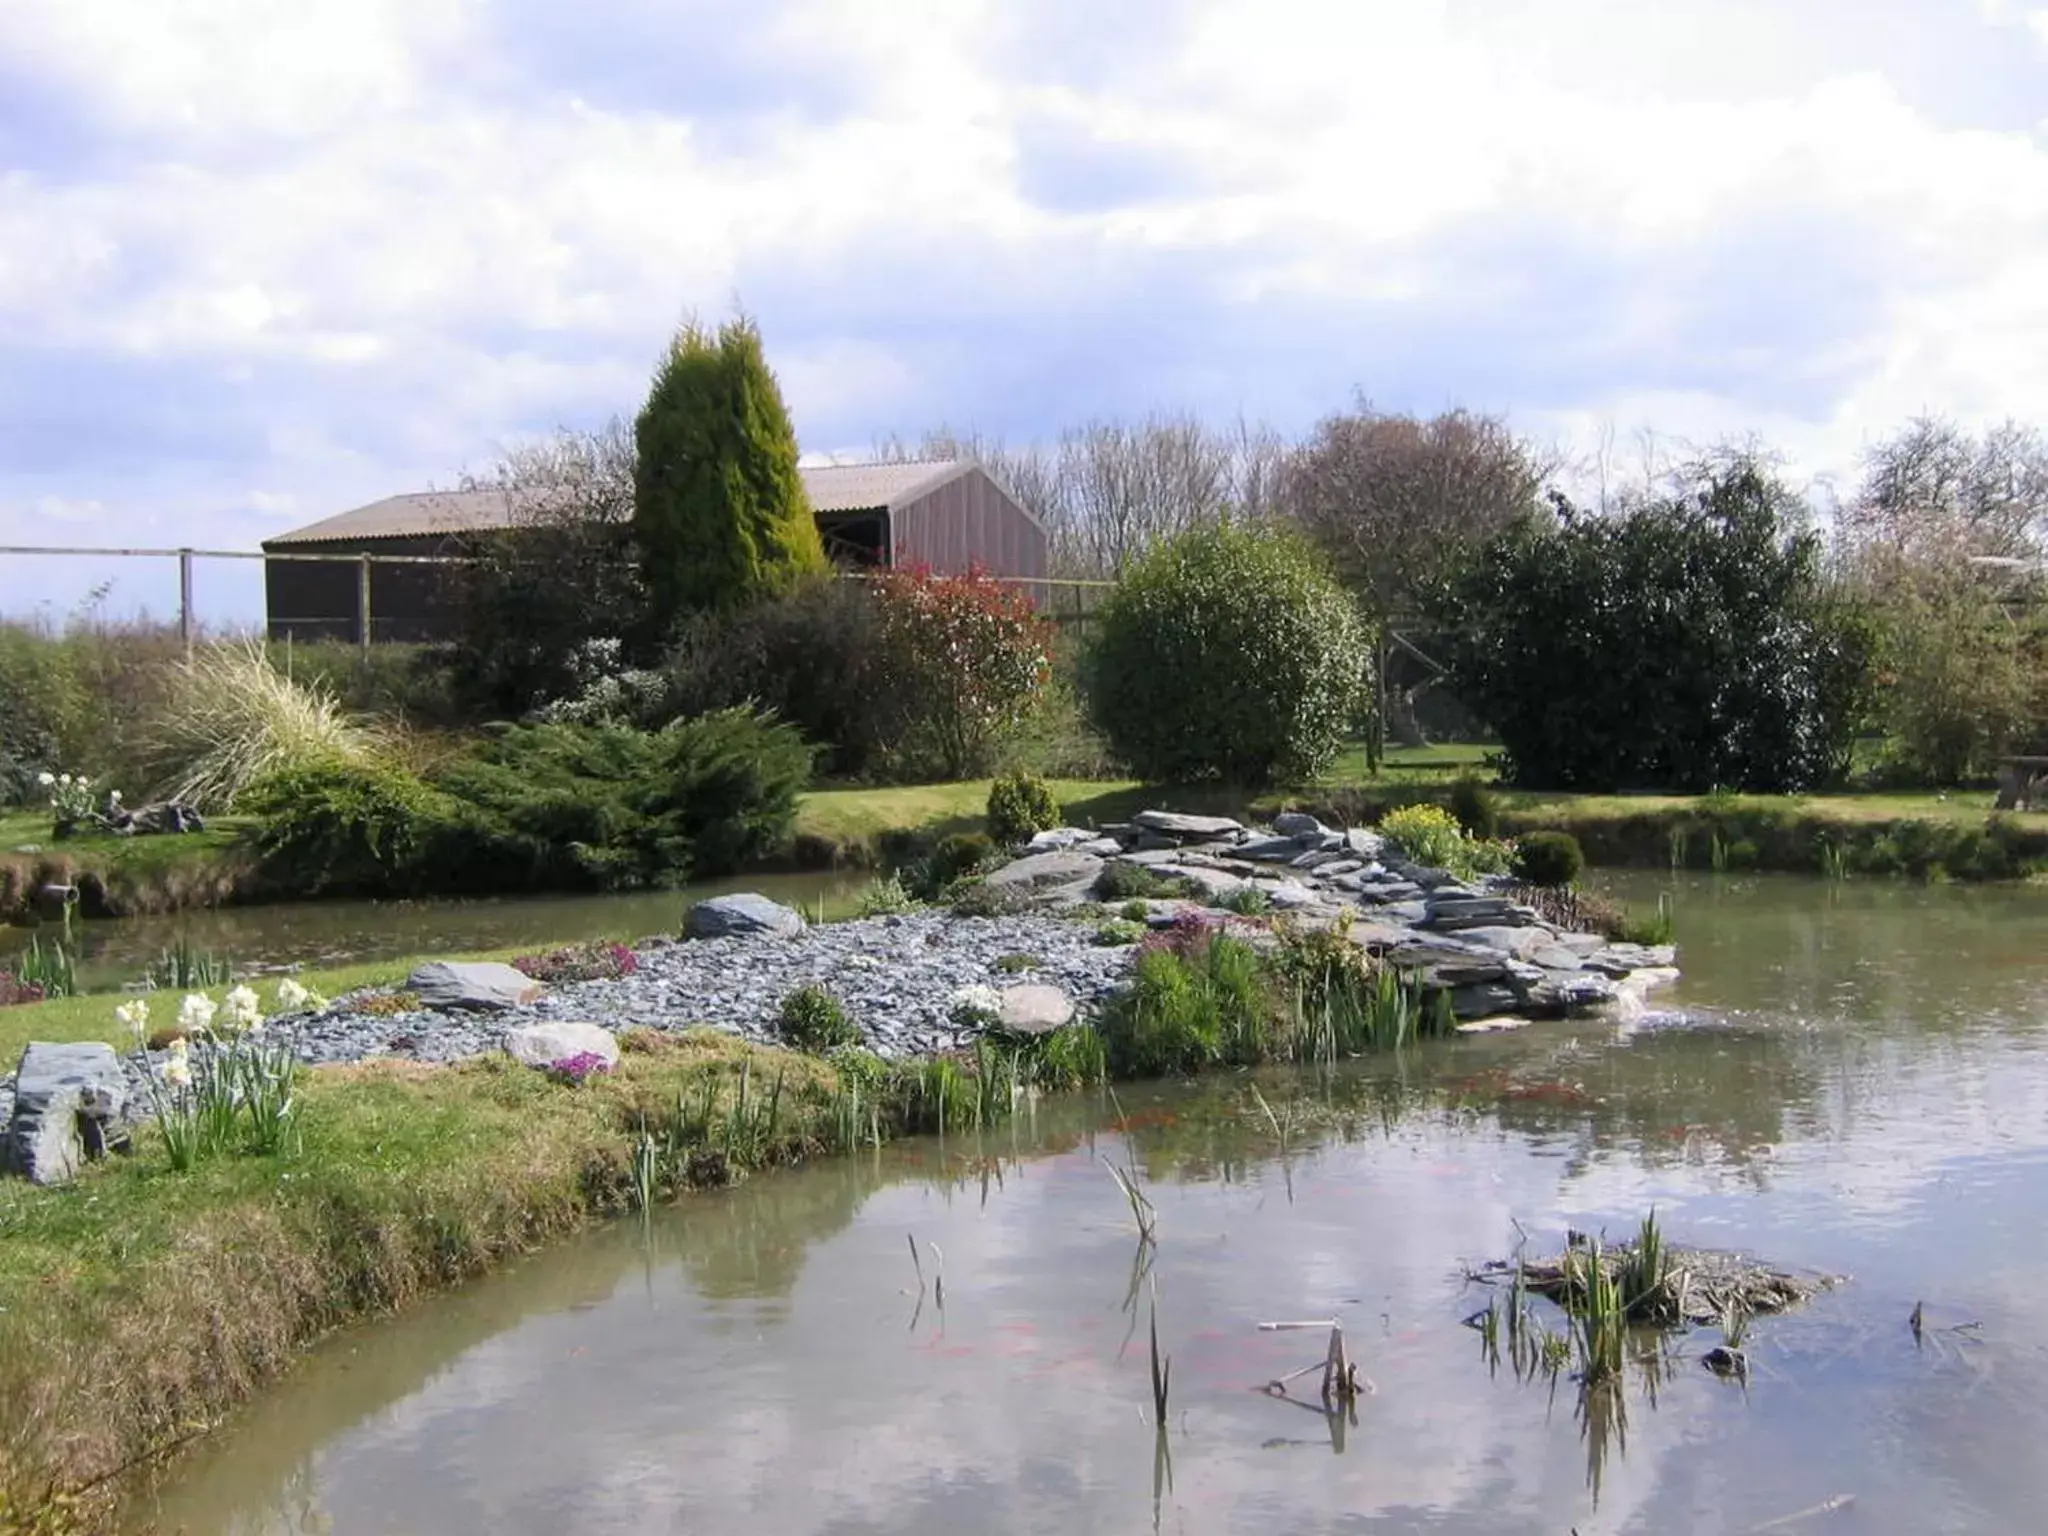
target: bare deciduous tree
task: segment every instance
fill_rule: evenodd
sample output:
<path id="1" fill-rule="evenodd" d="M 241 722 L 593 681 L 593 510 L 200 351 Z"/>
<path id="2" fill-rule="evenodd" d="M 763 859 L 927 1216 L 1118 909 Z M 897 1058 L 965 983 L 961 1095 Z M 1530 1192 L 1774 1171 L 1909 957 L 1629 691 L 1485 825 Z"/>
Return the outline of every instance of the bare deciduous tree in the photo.
<path id="1" fill-rule="evenodd" d="M 1069 577 L 1115 577 L 1158 539 L 1228 514 L 1262 517 L 1275 510 L 1287 446 L 1275 431 L 1240 420 L 1230 431 L 1219 431 L 1188 415 L 1154 414 L 1136 422 L 1098 421 L 1064 430 L 1052 444 L 1012 447 L 978 433 L 942 427 L 925 433 L 914 446 L 894 437 L 878 444 L 877 455 L 887 461 L 965 457 L 976 459 L 1048 528 L 1054 574 Z"/>
<path id="2" fill-rule="evenodd" d="M 1976 437 L 1951 421 L 1923 416 L 1866 452 L 1863 480 L 1843 511 L 1842 528 L 1851 545 L 1886 550 L 1906 558 L 2037 557 L 2048 547 L 2048 443 L 2035 429 L 2009 420 Z"/>
<path id="3" fill-rule="evenodd" d="M 1502 419 L 1457 409 L 1428 419 L 1381 412 L 1362 399 L 1354 411 L 1326 418 L 1288 462 L 1280 503 L 1329 554 L 1374 617 L 1383 623 L 1411 616 L 1426 606 L 1430 591 L 1464 550 L 1540 508 L 1541 491 L 1556 462 L 1513 434 Z"/>
<path id="4" fill-rule="evenodd" d="M 464 540 L 471 563 L 459 569 L 459 606 L 469 670 L 464 686 L 492 708 L 515 714 L 562 693 L 573 682 L 572 655 L 586 640 L 630 638 L 642 624 L 645 596 L 631 544 L 636 452 L 632 426 L 616 418 L 595 432 L 564 431 L 507 449 L 489 473 L 463 477 L 462 490 L 496 492 L 505 498 L 511 527 Z"/>

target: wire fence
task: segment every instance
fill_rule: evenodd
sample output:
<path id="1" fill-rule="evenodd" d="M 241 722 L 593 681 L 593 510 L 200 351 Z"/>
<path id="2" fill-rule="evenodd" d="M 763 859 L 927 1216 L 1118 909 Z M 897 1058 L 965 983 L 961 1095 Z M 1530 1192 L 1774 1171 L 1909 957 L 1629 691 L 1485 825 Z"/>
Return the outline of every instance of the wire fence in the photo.
<path id="1" fill-rule="evenodd" d="M 206 633 L 262 631 L 273 639 L 342 641 L 366 649 L 376 644 L 429 642 L 456 638 L 458 597 L 448 581 L 435 578 L 479 561 L 465 555 L 254 551 L 207 549 L 0 545 L 0 620 L 51 623 L 53 594 L 62 590 L 66 573 L 81 599 L 69 605 L 74 614 L 95 603 L 119 585 L 104 574 L 126 561 L 155 562 L 139 590 L 158 593 L 163 606 L 139 610 L 140 618 L 170 608 L 188 651 Z M 1062 627 L 1085 626 L 1093 620 L 1113 582 L 1098 580 L 996 575 L 994 579 L 1024 591 L 1038 609 Z M 214 620 L 209 623 L 201 574 L 207 562 L 225 562 L 242 578 L 213 589 Z M 863 579 L 871 573 L 845 571 L 841 579 Z M 41 569 L 28 568 L 37 559 L 53 563 Z"/>

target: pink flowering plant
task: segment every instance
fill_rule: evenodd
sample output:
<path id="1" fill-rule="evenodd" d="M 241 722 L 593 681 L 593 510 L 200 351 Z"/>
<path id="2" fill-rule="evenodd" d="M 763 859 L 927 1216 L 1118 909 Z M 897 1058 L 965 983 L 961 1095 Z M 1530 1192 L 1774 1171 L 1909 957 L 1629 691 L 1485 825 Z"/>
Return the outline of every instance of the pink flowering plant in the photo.
<path id="1" fill-rule="evenodd" d="M 639 968 L 638 956 L 629 946 L 616 942 L 596 941 L 571 946 L 541 954 L 518 957 L 511 962 L 514 968 L 534 980 L 551 983 L 617 979 L 634 974 Z"/>
<path id="2" fill-rule="evenodd" d="M 593 1076 L 608 1073 L 611 1069 L 610 1062 L 601 1054 L 586 1051 L 553 1061 L 548 1068 L 549 1073 L 557 1079 L 571 1086 L 580 1086 Z"/>

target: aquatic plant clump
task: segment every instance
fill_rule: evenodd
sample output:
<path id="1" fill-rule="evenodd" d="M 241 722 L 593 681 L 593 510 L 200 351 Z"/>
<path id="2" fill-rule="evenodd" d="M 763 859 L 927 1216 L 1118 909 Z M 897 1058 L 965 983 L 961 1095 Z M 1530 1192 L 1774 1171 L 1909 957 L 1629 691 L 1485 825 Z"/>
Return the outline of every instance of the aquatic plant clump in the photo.
<path id="1" fill-rule="evenodd" d="M 1595 1239 L 1576 1239 L 1559 1255 L 1539 1261 L 1495 1261 L 1481 1275 L 1492 1281 L 1517 1272 L 1526 1292 L 1549 1299 L 1569 1313 L 1583 1312 L 1598 1283 L 1614 1286 L 1629 1324 L 1665 1327 L 1724 1324 L 1730 1318 L 1780 1313 L 1839 1283 L 1834 1276 L 1792 1273 L 1736 1253 L 1672 1246 L 1666 1242 L 1652 1214 L 1632 1241 L 1604 1246 Z"/>

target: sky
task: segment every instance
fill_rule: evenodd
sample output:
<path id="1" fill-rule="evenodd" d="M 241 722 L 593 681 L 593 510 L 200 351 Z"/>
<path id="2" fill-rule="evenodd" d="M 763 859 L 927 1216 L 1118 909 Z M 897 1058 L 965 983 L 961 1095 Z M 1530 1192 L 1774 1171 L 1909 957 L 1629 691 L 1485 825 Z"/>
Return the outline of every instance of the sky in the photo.
<path id="1" fill-rule="evenodd" d="M 1383 409 L 1496 411 L 1544 442 L 1627 460 L 1644 428 L 1668 442 L 1760 433 L 1809 478 L 1853 478 L 1861 449 L 1916 414 L 2048 422 L 2048 6 L 2019 0 L 852 0 L 848 0 L 0 0 L 0 544 L 237 548 L 383 495 L 453 483 L 528 436 L 632 414 L 674 326 L 746 309 L 761 325 L 807 454 L 847 457 L 943 423 L 1025 443 L 1088 419 L 1165 410 L 1302 431 L 1362 393 Z M 108 614 L 176 605 L 171 562 L 0 557 L 0 615 L 62 618 L 104 580 Z M 260 614 L 256 563 L 201 562 L 197 606 L 209 622 Z"/>

